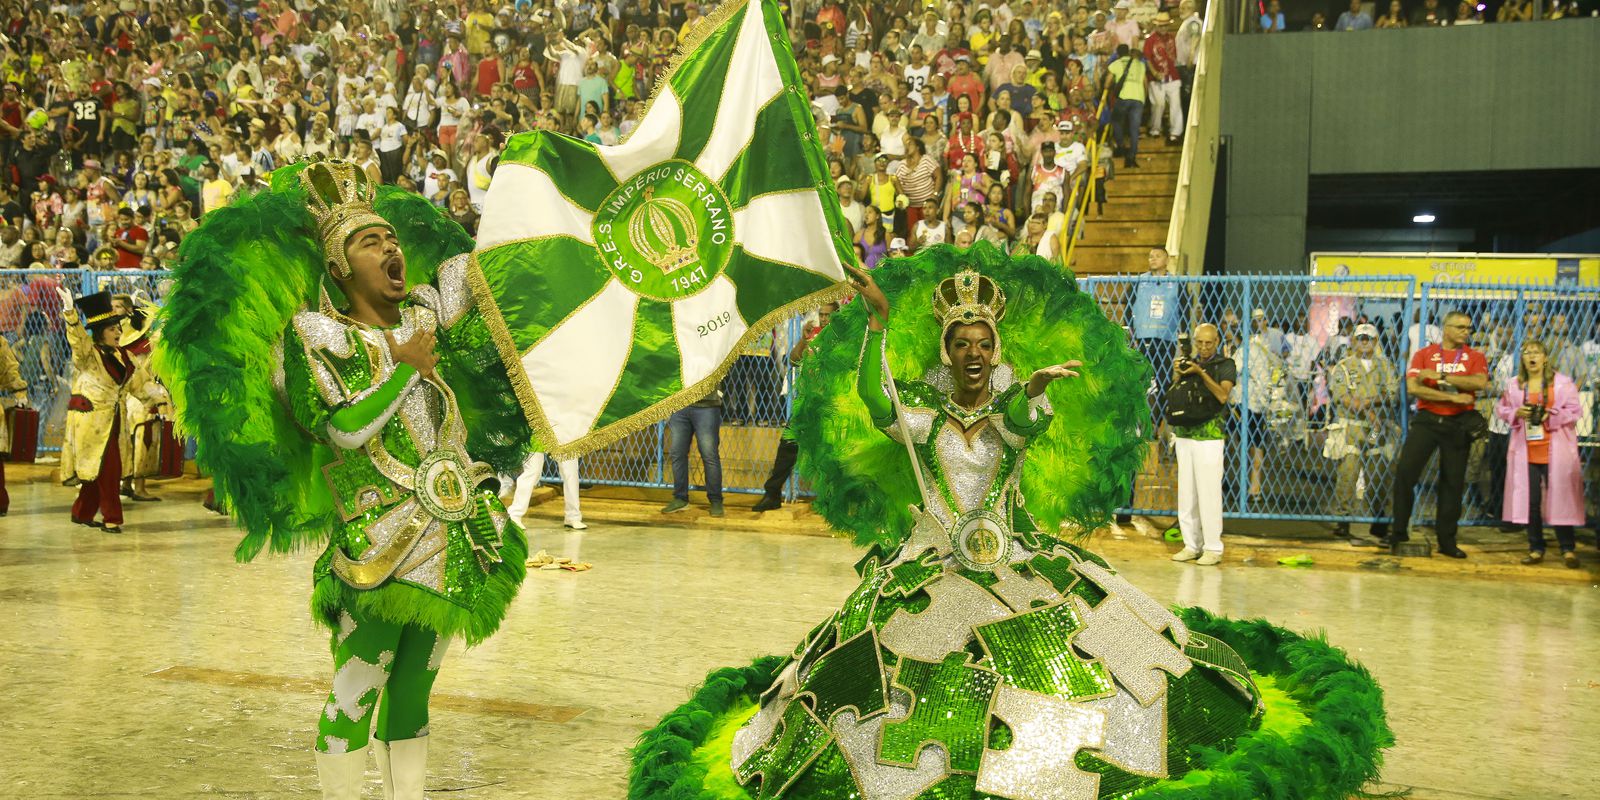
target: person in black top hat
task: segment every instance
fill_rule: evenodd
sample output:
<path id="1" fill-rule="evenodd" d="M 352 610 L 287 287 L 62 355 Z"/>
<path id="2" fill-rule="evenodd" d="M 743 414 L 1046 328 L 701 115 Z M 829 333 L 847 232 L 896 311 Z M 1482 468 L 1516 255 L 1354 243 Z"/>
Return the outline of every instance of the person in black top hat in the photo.
<path id="1" fill-rule="evenodd" d="M 74 523 L 92 527 L 102 527 L 107 533 L 120 533 L 123 519 L 119 490 L 122 467 L 120 448 L 121 407 L 125 398 L 132 394 L 154 405 L 146 372 L 139 370 L 119 342 L 124 316 L 114 308 L 110 292 L 99 292 L 74 300 L 70 292 L 59 288 L 74 368 L 67 420 L 67 444 L 61 453 L 63 478 L 78 481 L 79 495 L 70 512 Z"/>

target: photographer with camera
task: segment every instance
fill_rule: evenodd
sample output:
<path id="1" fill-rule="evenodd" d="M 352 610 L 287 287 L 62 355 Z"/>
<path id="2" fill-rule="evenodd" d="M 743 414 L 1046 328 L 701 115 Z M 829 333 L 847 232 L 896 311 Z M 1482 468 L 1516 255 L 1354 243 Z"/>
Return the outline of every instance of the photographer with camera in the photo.
<path id="1" fill-rule="evenodd" d="M 1486 420 L 1475 410 L 1476 393 L 1489 387 L 1486 356 L 1467 346 L 1473 327 L 1470 316 L 1456 310 L 1445 314 L 1440 343 L 1426 345 L 1412 356 L 1407 373 L 1407 393 L 1417 401 L 1417 410 L 1412 419 L 1397 463 L 1393 493 L 1393 530 L 1390 539 L 1380 543 L 1392 546 L 1407 541 L 1415 488 L 1435 451 L 1439 453 L 1435 531 L 1439 553 L 1455 558 L 1467 557 L 1455 544 L 1471 444 L 1474 439 L 1488 434 Z"/>
<path id="2" fill-rule="evenodd" d="M 1583 412 L 1578 390 L 1572 378 L 1556 371 L 1542 342 L 1530 339 L 1522 348 L 1521 368 L 1496 405 L 1495 414 L 1510 425 L 1511 435 L 1508 450 L 1502 517 L 1507 521 L 1527 527 L 1529 554 L 1520 562 L 1528 566 L 1542 562 L 1546 545 L 1542 530 L 1545 522 L 1553 524 L 1566 567 L 1579 567 L 1573 526 L 1584 524 L 1585 514 L 1581 464 L 1575 427 Z"/>
<path id="3" fill-rule="evenodd" d="M 1328 426 L 1323 455 L 1339 462 L 1335 492 L 1335 513 L 1350 517 L 1382 517 L 1388 511 L 1392 461 L 1397 448 L 1398 429 L 1390 415 L 1399 390 L 1398 372 L 1376 346 L 1377 328 L 1365 323 L 1355 327 L 1349 353 L 1329 371 L 1328 384 L 1337 420 Z M 1374 522 L 1370 528 L 1371 535 L 1382 541 L 1388 537 L 1388 523 Z M 1349 537 L 1349 524 L 1341 522 L 1337 527 L 1338 536 Z M 1357 499 L 1357 486 L 1364 476 L 1365 500 Z"/>
<path id="4" fill-rule="evenodd" d="M 1178 469 L 1178 520 L 1185 547 L 1171 558 L 1178 562 L 1193 561 L 1200 565 L 1215 565 L 1222 560 L 1222 490 L 1225 444 L 1224 422 L 1227 399 L 1237 379 L 1235 362 L 1218 354 L 1220 334 L 1216 326 L 1208 323 L 1197 326 L 1192 337 L 1179 336 L 1179 355 L 1173 366 L 1173 381 L 1166 394 L 1166 417 L 1173 430 Z"/>

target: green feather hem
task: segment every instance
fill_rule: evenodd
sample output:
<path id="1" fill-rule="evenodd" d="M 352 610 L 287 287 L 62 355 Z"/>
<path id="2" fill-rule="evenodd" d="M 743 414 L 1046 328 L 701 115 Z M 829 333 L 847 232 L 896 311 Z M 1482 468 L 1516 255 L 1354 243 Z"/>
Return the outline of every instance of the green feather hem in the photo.
<path id="1" fill-rule="evenodd" d="M 511 524 L 506 527 L 499 552 L 502 562 L 491 571 L 478 588 L 470 606 L 463 606 L 429 590 L 392 579 L 373 589 L 363 590 L 352 587 L 319 566 L 311 603 L 312 617 L 331 631 L 337 632 L 340 612 L 348 608 L 358 609 L 367 616 L 397 624 L 417 625 L 434 631 L 443 636 L 460 636 L 468 646 L 475 646 L 496 632 L 526 575 L 527 541 L 519 525 Z"/>
<path id="2" fill-rule="evenodd" d="M 1291 800 L 1367 796 L 1361 788 L 1378 777 L 1384 750 L 1395 744 L 1383 710 L 1382 690 L 1367 670 L 1319 637 L 1305 638 L 1261 620 L 1235 621 L 1192 608 L 1179 611 L 1190 628 L 1228 643 L 1253 669 L 1267 709 L 1260 728 L 1240 737 L 1231 751 L 1205 751 L 1200 760 L 1204 766 L 1176 779 L 1153 784 L 1132 796 L 1141 800 Z M 744 668 L 725 668 L 712 673 L 690 701 L 667 715 L 659 725 L 643 734 L 633 750 L 629 800 L 754 800 L 735 782 L 729 761 L 733 734 L 754 712 L 759 695 L 771 684 L 785 659 L 769 655 Z"/>

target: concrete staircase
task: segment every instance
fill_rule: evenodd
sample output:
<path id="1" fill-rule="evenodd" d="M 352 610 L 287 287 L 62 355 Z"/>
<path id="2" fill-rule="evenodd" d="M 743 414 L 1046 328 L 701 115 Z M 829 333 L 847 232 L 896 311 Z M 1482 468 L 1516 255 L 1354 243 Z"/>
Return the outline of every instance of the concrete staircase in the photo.
<path id="1" fill-rule="evenodd" d="M 1177 188 L 1178 170 L 1182 152 L 1181 143 L 1170 145 L 1165 141 L 1142 136 L 1137 168 L 1126 168 L 1118 158 L 1113 179 L 1107 183 L 1105 213 L 1100 215 L 1091 201 L 1081 236 L 1074 251 L 1071 268 L 1077 275 L 1144 272 L 1150 248 L 1165 246 L 1173 200 Z"/>

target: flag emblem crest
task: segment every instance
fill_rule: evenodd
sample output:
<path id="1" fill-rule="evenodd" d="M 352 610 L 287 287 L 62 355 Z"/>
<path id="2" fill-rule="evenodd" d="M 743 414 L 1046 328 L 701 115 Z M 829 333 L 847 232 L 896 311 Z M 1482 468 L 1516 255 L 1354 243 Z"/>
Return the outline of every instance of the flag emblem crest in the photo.
<path id="1" fill-rule="evenodd" d="M 720 275 L 731 254 L 735 240 L 733 216 L 728 199 L 718 186 L 689 162 L 672 159 L 646 169 L 614 190 L 604 201 L 594 219 L 594 239 L 603 262 L 621 284 L 635 294 L 649 299 L 670 302 L 689 297 L 706 289 Z"/>

